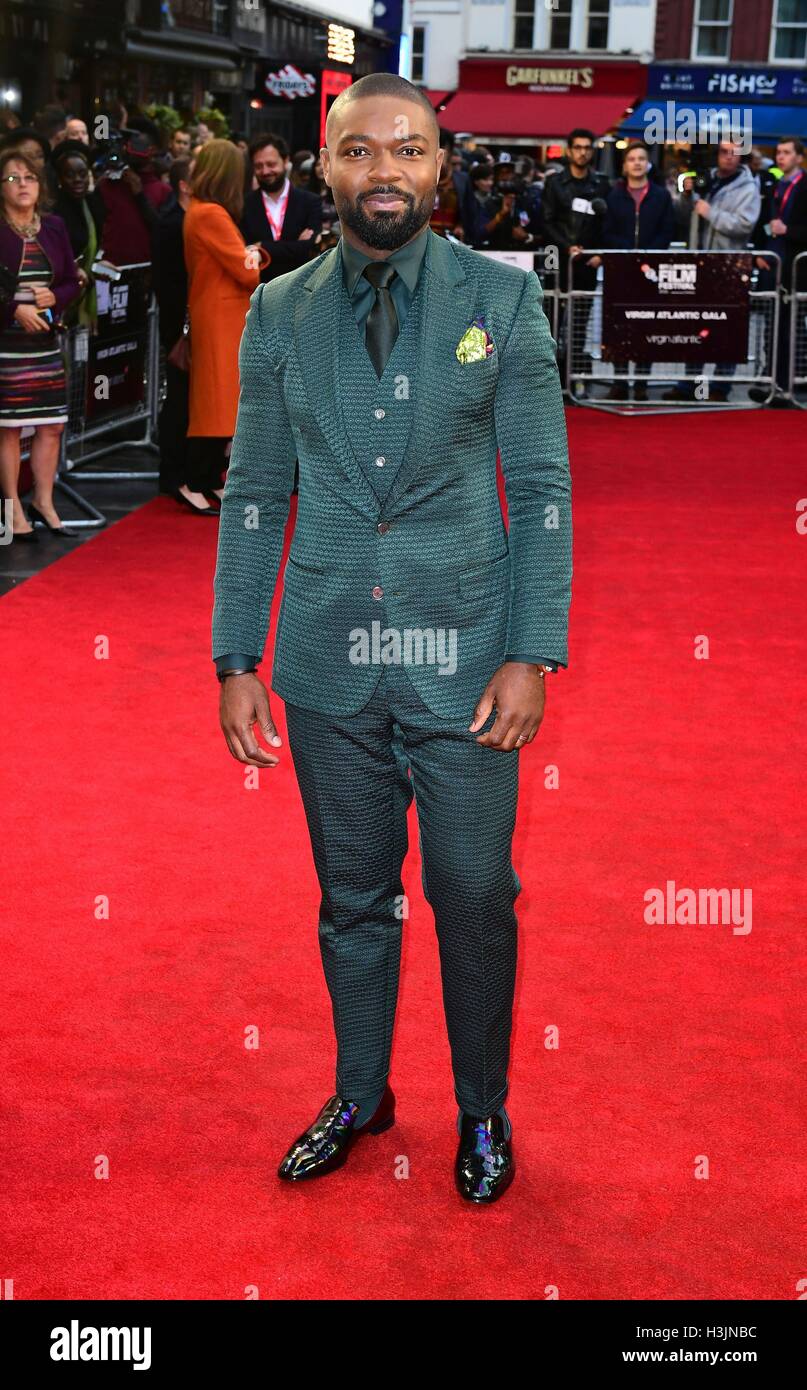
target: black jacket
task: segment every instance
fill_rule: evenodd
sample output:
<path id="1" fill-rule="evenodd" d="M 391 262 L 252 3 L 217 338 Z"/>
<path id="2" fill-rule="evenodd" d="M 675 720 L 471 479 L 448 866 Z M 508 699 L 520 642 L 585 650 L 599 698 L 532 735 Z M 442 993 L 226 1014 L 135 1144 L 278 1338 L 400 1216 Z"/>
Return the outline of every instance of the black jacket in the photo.
<path id="1" fill-rule="evenodd" d="M 671 196 L 666 189 L 650 182 L 637 217 L 635 203 L 627 188 L 625 181 L 621 178 L 608 194 L 604 245 L 616 249 L 666 250 L 673 239 L 675 231 L 675 221 Z"/>
<path id="2" fill-rule="evenodd" d="M 594 249 L 603 248 L 605 209 L 595 214 L 573 209 L 574 200 L 579 199 L 589 202 L 595 199 L 605 200 L 608 193 L 608 183 L 603 177 L 589 170 L 584 179 L 575 178 L 567 169 L 545 178 L 542 205 L 543 236 L 546 246 L 557 245 L 563 252 L 573 245 Z"/>
<path id="3" fill-rule="evenodd" d="M 87 225 L 82 207 L 82 201 L 86 202 L 95 226 L 97 244 L 100 249 L 103 245 L 102 231 L 106 215 L 106 208 L 96 189 L 89 191 L 84 200 L 74 198 L 63 189 L 60 189 L 52 210 L 63 219 L 67 228 L 74 256 L 77 260 L 83 253 L 87 245 L 88 237 Z"/>
<path id="4" fill-rule="evenodd" d="M 161 342 L 169 351 L 182 333 L 187 302 L 188 280 L 184 254 L 183 236 L 184 210 L 175 199 L 165 206 L 159 217 L 156 235 L 156 256 L 154 276 L 154 288 L 159 310 L 159 329 Z"/>
<path id="5" fill-rule="evenodd" d="M 790 289 L 794 261 L 797 255 L 807 250 L 807 169 L 804 174 L 791 195 L 792 200 L 787 210 L 787 231 L 784 241 L 784 251 L 782 269 L 782 288 Z M 760 221 L 767 223 L 780 214 L 774 195 L 779 184 L 773 183 L 768 197 L 764 203 Z M 799 271 L 799 290 L 803 291 L 807 286 L 807 260 L 800 262 Z M 764 244 L 769 247 L 771 243 L 766 237 Z"/>
<path id="6" fill-rule="evenodd" d="M 322 204 L 319 195 L 298 188 L 291 183 L 281 239 L 275 242 L 266 213 L 261 189 L 254 190 L 246 197 L 241 227 L 246 244 L 261 243 L 272 256 L 270 264 L 261 274 L 262 281 L 269 281 L 302 265 L 318 253 L 314 240 L 322 225 Z M 300 233 L 308 228 L 313 229 L 314 237 L 299 240 Z"/>

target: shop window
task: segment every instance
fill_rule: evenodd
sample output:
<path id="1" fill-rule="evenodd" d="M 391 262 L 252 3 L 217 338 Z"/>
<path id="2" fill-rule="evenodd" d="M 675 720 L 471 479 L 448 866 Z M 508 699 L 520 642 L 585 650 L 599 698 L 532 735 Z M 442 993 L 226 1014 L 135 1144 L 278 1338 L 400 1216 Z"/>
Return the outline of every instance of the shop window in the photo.
<path id="1" fill-rule="evenodd" d="M 414 25 L 412 32 L 411 77 L 412 82 L 423 82 L 425 71 L 425 25 Z"/>
<path id="2" fill-rule="evenodd" d="M 588 49 L 607 50 L 608 46 L 610 7 L 610 0 L 589 0 L 587 45 Z"/>
<path id="3" fill-rule="evenodd" d="M 693 57 L 702 58 L 728 58 L 730 52 L 733 0 L 696 0 L 693 42 Z"/>
<path id="4" fill-rule="evenodd" d="M 532 50 L 534 46 L 535 0 L 515 0 L 513 48 L 518 49 Z"/>
<path id="5" fill-rule="evenodd" d="M 772 50 L 771 60 L 788 60 L 805 61 L 807 57 L 807 0 L 776 0 L 774 18 Z"/>
<path id="6" fill-rule="evenodd" d="M 569 50 L 571 43 L 571 32 L 573 0 L 558 0 L 557 7 L 553 6 L 550 17 L 550 26 L 548 46 L 550 50 Z"/>

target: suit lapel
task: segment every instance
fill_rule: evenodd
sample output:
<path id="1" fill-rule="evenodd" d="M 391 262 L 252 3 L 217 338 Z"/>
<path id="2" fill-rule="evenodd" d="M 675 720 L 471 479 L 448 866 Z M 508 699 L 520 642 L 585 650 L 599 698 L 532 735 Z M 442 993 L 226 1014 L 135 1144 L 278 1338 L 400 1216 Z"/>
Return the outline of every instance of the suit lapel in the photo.
<path id="1" fill-rule="evenodd" d="M 445 368 L 451 361 L 458 341 L 477 312 L 475 287 L 468 281 L 447 240 L 430 231 L 429 261 L 421 270 L 426 279 L 420 334 L 417 394 L 407 448 L 380 514 L 378 499 L 353 452 L 336 405 L 345 386 L 339 379 L 339 296 L 344 293 L 338 245 L 329 252 L 303 286 L 304 291 L 296 307 L 294 328 L 298 365 L 305 384 L 309 405 L 330 447 L 352 481 L 364 509 L 375 518 L 389 514 L 434 446 L 434 429 L 444 408 Z"/>

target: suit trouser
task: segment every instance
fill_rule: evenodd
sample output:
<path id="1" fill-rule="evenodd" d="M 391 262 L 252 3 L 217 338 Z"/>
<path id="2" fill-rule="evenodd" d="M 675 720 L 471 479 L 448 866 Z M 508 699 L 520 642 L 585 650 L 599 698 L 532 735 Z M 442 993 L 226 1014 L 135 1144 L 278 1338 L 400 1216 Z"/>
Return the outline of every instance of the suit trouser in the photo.
<path id="1" fill-rule="evenodd" d="M 517 949 L 517 920 L 513 905 L 521 886 L 510 859 L 518 790 L 518 751 L 502 752 L 476 743 L 476 736 L 493 726 L 495 709 L 477 733 L 468 732 L 472 711 L 462 720 L 441 720 L 421 702 L 402 665 L 388 664 L 369 702 L 354 716 L 332 716 L 286 703 L 289 744 L 304 806 L 321 893 L 318 933 L 337 1041 L 336 1090 L 343 1098 L 365 1098 L 382 1090 L 388 1078 L 399 977 L 404 896 L 401 872 L 407 849 L 407 809 L 414 795 L 418 817 L 424 892 L 434 912 L 440 959 L 443 997 L 457 1104 L 468 1113 L 487 1117 L 502 1105 L 506 1097 Z"/>

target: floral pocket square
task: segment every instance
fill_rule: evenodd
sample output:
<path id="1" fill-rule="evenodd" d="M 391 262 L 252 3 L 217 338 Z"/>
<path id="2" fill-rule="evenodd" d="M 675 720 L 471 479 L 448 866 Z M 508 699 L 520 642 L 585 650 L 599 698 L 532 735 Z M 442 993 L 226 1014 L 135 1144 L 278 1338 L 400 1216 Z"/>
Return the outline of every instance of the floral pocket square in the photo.
<path id="1" fill-rule="evenodd" d="M 465 364 L 484 359 L 492 354 L 494 347 L 493 339 L 484 326 L 484 318 L 480 317 L 474 320 L 472 325 L 464 333 L 456 347 L 456 356 L 461 363 Z"/>

